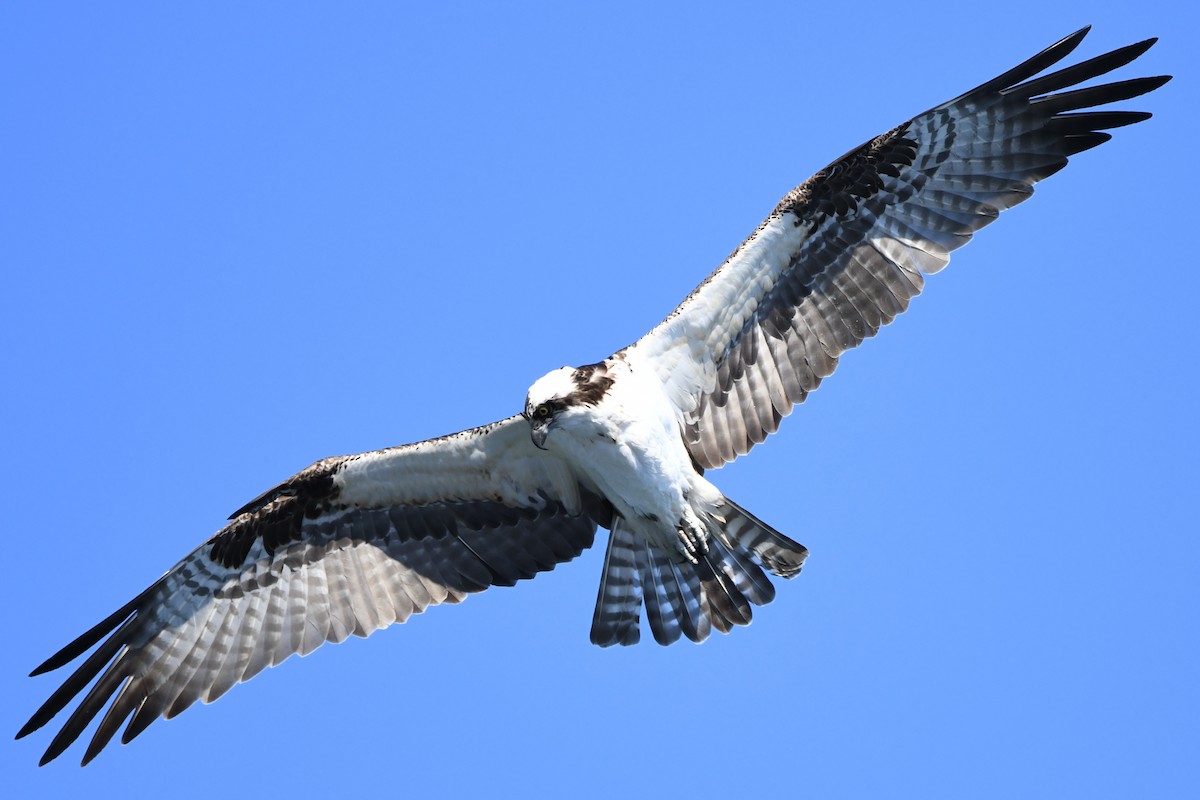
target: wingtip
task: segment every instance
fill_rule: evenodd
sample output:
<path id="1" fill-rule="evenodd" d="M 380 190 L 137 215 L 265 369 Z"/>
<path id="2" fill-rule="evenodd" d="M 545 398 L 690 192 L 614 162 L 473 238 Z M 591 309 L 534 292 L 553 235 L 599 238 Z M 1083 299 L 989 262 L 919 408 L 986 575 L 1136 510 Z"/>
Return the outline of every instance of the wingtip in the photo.
<path id="1" fill-rule="evenodd" d="M 1136 87 L 1134 93 L 1129 96 L 1134 97 L 1144 95 L 1156 90 L 1172 80 L 1174 76 L 1168 75 L 1159 75 L 1157 76 L 1149 76 L 1141 78 L 1137 78 L 1121 82 L 1122 85 L 1126 85 L 1132 87 Z"/>
<path id="2" fill-rule="evenodd" d="M 1050 47 L 1050 49 L 1056 49 L 1062 47 L 1068 48 L 1068 51 L 1075 49 L 1091 31 L 1093 25 L 1089 24 L 1068 35 Z"/>
<path id="3" fill-rule="evenodd" d="M 14 738 L 15 740 L 19 740 L 27 736 L 40 729 L 49 722 L 52 716 L 46 717 L 43 708 L 33 715 L 29 719 L 18 732 Z"/>
<path id="4" fill-rule="evenodd" d="M 1153 37 L 1130 44 L 1113 52 L 1115 53 L 1123 53 L 1127 56 L 1120 66 L 1131 62 L 1145 53 L 1158 42 L 1158 37 Z"/>
<path id="5" fill-rule="evenodd" d="M 54 664 L 55 659 L 52 657 L 33 669 L 29 674 L 28 677 L 35 677 L 49 672 L 55 669 L 59 666 Z"/>
<path id="6" fill-rule="evenodd" d="M 1089 24 L 1058 41 L 1048 49 L 1052 50 L 1065 49 L 1064 56 L 1075 49 L 1091 31 L 1093 25 Z M 1158 42 L 1159 37 L 1155 36 L 1128 45 L 1114 52 L 1125 52 L 1133 54 L 1128 58 L 1131 61 L 1147 51 Z"/>

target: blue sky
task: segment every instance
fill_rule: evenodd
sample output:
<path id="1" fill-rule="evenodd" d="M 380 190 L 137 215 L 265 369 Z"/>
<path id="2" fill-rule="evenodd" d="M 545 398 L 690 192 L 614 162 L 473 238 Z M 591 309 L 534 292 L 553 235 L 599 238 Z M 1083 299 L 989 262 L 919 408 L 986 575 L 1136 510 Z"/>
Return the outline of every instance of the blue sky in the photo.
<path id="1" fill-rule="evenodd" d="M 808 566 L 748 628 L 703 644 L 599 650 L 586 641 L 603 548 L 515 589 L 494 590 L 381 633 L 295 659 L 77 769 L 81 746 L 39 771 L 49 729 L 0 748 L 0 771 L 11 796 L 213 795 L 215 783 L 238 792 L 609 796 L 1056 797 L 1178 796 L 1194 783 L 1198 737 L 1197 424 L 1194 223 L 1189 186 L 1195 146 L 1196 17 L 1179 4 L 1006 3 L 1003 8 L 932 2 L 915 7 L 760 4 L 567 7 L 264 4 L 8 6 L 0 29 L 6 162 L 0 188 L 4 274 L 6 503 L 8 644 L 0 650 L 0 709 L 13 733 L 60 679 L 24 677 L 34 665 L 140 591 L 250 498 L 318 458 L 429 438 L 515 413 L 530 382 L 555 366 L 593 362 L 641 336 L 727 255 L 791 187 L 854 145 L 997 74 L 1086 23 L 1096 24 L 1078 58 L 1158 34 L 1164 40 L 1122 76 L 1175 73 L 1176 81 L 1129 106 L 1157 115 L 1074 162 L 955 257 L 904 317 L 862 348 L 753 455 L 711 476 L 729 495 L 812 550 Z"/>

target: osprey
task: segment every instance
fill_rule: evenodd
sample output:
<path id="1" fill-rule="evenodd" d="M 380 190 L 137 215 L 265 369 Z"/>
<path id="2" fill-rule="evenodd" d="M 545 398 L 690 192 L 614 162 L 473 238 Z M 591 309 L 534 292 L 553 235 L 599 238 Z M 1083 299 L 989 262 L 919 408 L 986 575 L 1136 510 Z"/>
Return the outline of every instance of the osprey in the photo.
<path id="1" fill-rule="evenodd" d="M 209 702 L 268 666 L 352 635 L 361 636 L 493 585 L 510 585 L 572 559 L 592 544 L 598 525 L 611 531 L 590 636 L 600 646 L 637 643 L 642 607 L 653 639 L 667 645 L 685 636 L 694 642 L 751 622 L 751 607 L 771 602 L 775 590 L 766 573 L 789 579 L 800 571 L 808 551 L 723 495 L 704 474 L 749 451 L 834 370 L 840 357 L 904 311 L 925 281 L 980 229 L 1031 195 L 1033 184 L 1066 166 L 1068 157 L 1109 140 L 1107 130 L 1145 120 L 1149 113 L 1082 110 L 1148 93 L 1170 79 L 1166 75 L 1071 88 L 1132 62 L 1154 43 L 1150 39 L 1035 78 L 1073 51 L 1088 32 L 1085 28 L 998 77 L 879 136 L 848 153 L 787 194 L 749 238 L 664 320 L 639 341 L 596 364 L 553 371 L 530 387 L 522 414 L 434 440 L 317 462 L 238 509 L 225 527 L 137 596 L 34 670 L 33 675 L 55 670 L 96 648 L 19 731 L 18 739 L 45 725 L 82 692 L 82 699 L 49 745 L 41 764 L 58 757 L 98 715 L 99 724 L 82 760 L 89 763 L 128 719 L 121 741 L 129 742 L 158 717 L 172 717 L 199 700 Z"/>

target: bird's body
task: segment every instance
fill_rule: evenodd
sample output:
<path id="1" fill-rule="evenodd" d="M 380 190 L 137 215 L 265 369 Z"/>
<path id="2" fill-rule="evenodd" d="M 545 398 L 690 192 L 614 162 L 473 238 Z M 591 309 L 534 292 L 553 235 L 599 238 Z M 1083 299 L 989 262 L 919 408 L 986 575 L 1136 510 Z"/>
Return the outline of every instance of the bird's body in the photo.
<path id="1" fill-rule="evenodd" d="M 1166 83 L 1166 76 L 1077 86 L 1130 63 L 1154 43 L 1143 41 L 1036 78 L 1079 46 L 1085 29 L 962 96 L 936 107 L 857 148 L 787 194 L 748 239 L 648 335 L 597 364 L 554 370 L 531 386 L 522 414 L 438 439 L 317 462 L 237 510 L 227 525 L 140 594 L 33 671 L 50 672 L 93 650 L 22 728 L 20 738 L 43 726 L 82 693 L 82 698 L 46 751 L 42 764 L 58 756 L 99 716 L 84 762 L 96 756 L 123 724 L 126 743 L 159 717 L 170 717 L 297 653 L 373 631 L 494 585 L 511 585 L 573 558 L 592 544 L 598 525 L 611 531 L 590 636 L 600 646 L 638 642 L 642 611 L 656 641 L 697 640 L 751 621 L 751 606 L 770 602 L 775 590 L 767 575 L 796 576 L 808 551 L 725 497 L 706 475 L 764 440 L 836 367 L 840 356 L 891 322 L 974 233 L 1032 194 L 1033 184 L 1064 167 L 1069 157 L 1107 141 L 1106 130 L 1143 121 L 1148 113 L 1084 110 L 1141 95 Z"/>
<path id="2" fill-rule="evenodd" d="M 750 605 L 768 603 L 775 594 L 762 566 L 778 576 L 791 577 L 800 571 L 808 550 L 745 512 L 706 480 L 681 437 L 677 412 L 662 382 L 646 364 L 636 364 L 638 356 L 623 352 L 601 363 L 578 368 L 563 367 L 539 379 L 529 390 L 523 415 L 529 421 L 533 444 L 562 458 L 584 485 L 611 505 L 610 540 L 590 637 L 596 645 L 633 644 L 639 640 L 638 617 L 643 603 L 656 641 L 668 645 L 683 635 L 696 642 L 703 641 L 714 627 L 723 632 L 750 622 Z"/>
<path id="3" fill-rule="evenodd" d="M 541 445 L 563 457 L 577 473 L 611 503 L 630 531 L 675 557 L 693 562 L 707 549 L 708 532 L 702 520 L 715 514 L 720 503 L 721 493 L 698 472 L 680 437 L 677 417 L 658 379 L 632 368 L 625 359 L 614 359 L 578 370 L 565 367 L 548 374 L 531 387 L 526 404 L 526 417 L 532 420 L 536 432 L 541 424 L 554 427 Z M 549 411 L 546 422 L 538 420 L 538 408 Z M 587 393 L 588 401 L 571 399 Z"/>

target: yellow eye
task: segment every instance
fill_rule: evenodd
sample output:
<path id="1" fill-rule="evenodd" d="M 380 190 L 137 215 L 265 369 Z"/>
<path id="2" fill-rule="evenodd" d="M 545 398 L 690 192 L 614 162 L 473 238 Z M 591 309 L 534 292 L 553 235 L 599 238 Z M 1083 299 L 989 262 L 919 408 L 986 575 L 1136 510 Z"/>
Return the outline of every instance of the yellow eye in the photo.
<path id="1" fill-rule="evenodd" d="M 535 409 L 535 413 L 537 417 L 545 418 L 550 415 L 550 408 L 546 405 L 540 405 Z"/>

